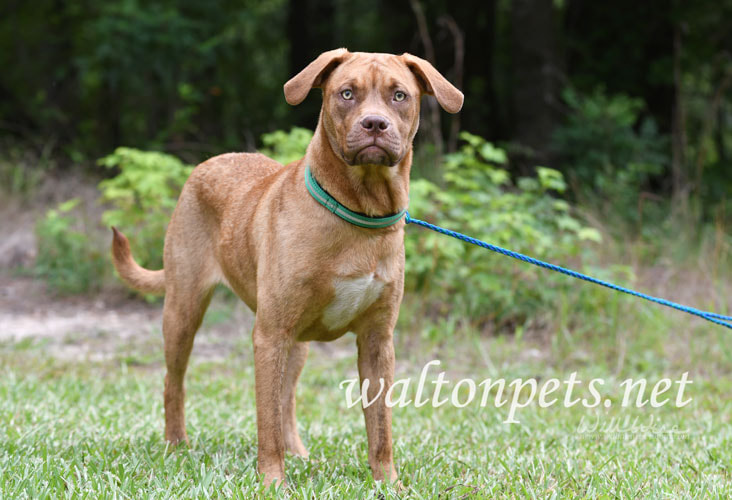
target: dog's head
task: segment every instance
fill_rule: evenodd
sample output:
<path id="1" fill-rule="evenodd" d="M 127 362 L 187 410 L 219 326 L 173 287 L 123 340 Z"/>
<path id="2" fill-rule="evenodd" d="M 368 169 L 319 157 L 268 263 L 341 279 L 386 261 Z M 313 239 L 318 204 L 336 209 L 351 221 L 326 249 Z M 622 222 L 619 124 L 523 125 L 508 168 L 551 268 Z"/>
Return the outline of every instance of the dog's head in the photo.
<path id="1" fill-rule="evenodd" d="M 433 95 L 447 112 L 456 113 L 462 108 L 463 94 L 451 84 L 427 61 L 406 53 L 401 55 L 349 52 L 345 49 L 337 49 L 322 54 L 284 85 L 286 102 L 296 105 L 303 101 L 311 88 L 321 88 L 324 92 L 321 118 L 323 127 L 334 153 L 349 165 L 369 165 L 396 166 L 410 149 L 419 124 L 420 97 L 425 94 Z"/>

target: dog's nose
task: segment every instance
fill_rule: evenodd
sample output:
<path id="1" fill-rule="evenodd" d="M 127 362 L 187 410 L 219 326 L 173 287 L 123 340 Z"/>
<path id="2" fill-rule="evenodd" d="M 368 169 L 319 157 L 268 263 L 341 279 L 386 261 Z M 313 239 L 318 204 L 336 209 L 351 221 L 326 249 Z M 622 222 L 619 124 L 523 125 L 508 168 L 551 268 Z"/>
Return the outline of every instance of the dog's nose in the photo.
<path id="1" fill-rule="evenodd" d="M 389 119 L 379 115 L 367 115 L 360 122 L 362 127 L 369 132 L 378 134 L 388 129 L 390 125 Z"/>

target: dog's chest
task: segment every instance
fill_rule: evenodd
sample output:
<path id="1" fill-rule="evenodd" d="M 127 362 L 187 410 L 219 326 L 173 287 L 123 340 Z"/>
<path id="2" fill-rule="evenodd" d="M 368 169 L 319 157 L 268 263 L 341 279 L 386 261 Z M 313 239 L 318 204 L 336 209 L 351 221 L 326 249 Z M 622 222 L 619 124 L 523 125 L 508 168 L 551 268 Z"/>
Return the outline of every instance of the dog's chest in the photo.
<path id="1" fill-rule="evenodd" d="M 330 330 L 337 330 L 345 327 L 378 299 L 384 287 L 384 282 L 378 279 L 373 272 L 359 277 L 335 278 L 333 282 L 334 292 L 334 298 L 326 307 L 323 312 L 322 319 L 323 325 Z"/>

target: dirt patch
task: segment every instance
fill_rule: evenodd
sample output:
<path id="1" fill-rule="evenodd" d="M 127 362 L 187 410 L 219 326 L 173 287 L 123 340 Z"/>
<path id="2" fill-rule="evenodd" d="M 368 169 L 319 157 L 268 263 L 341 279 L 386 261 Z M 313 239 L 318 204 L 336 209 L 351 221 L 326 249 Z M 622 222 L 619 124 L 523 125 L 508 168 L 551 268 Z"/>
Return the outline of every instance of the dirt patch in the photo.
<path id="1" fill-rule="evenodd" d="M 72 333 L 106 330 L 124 337 L 132 336 L 139 326 L 159 320 L 160 314 L 156 309 L 138 301 L 126 301 L 114 295 L 100 296 L 95 299 L 74 297 L 54 297 L 47 293 L 43 283 L 30 278 L 5 276 L 0 277 L 0 340 L 18 341 L 28 337 L 53 338 Z"/>
<path id="2" fill-rule="evenodd" d="M 137 365 L 159 365 L 163 364 L 162 319 L 162 303 L 148 304 L 139 299 L 132 298 L 123 290 L 106 291 L 93 297 L 85 296 L 62 297 L 54 296 L 47 291 L 43 282 L 26 277 L 20 277 L 0 272 L 0 348 L 16 349 L 20 346 L 37 346 L 50 356 L 66 360 L 95 361 L 121 360 Z M 244 362 L 252 357 L 250 336 L 255 316 L 240 300 L 217 293 L 212 301 L 201 328 L 196 336 L 193 357 L 198 361 L 219 361 L 239 357 Z M 355 344 L 349 335 L 332 343 L 311 343 L 313 350 L 330 359 L 355 355 Z"/>
<path id="3" fill-rule="evenodd" d="M 40 343 L 50 355 L 65 358 L 83 358 L 98 360 L 119 357 L 131 357 L 150 356 L 152 360 L 162 356 L 162 338 L 161 334 L 162 304 L 149 304 L 137 299 L 132 299 L 123 292 L 108 292 L 92 297 L 55 297 L 47 292 L 43 283 L 26 277 L 16 277 L 5 274 L 0 276 L 0 342 L 7 345 L 19 343 Z M 212 305 L 214 321 L 201 329 L 196 341 L 196 350 L 208 359 L 227 355 L 238 340 L 245 339 L 252 323 L 252 315 L 242 304 L 242 308 L 226 300 L 219 300 Z"/>

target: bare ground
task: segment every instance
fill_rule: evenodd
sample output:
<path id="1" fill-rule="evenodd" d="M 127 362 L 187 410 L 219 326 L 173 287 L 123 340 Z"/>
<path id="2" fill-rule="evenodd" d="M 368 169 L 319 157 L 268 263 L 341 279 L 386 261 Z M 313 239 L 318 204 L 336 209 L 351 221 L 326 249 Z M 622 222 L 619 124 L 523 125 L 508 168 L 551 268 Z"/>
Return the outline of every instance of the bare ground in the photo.
<path id="1" fill-rule="evenodd" d="M 158 365 L 163 363 L 162 326 L 162 302 L 149 304 L 120 290 L 107 291 L 94 296 L 57 297 L 47 292 L 44 283 L 27 277 L 12 276 L 5 271 L 0 273 L 0 345 L 24 343 L 30 345 L 41 344 L 44 352 L 50 356 L 66 360 L 106 361 L 121 360 L 132 364 Z M 252 357 L 250 336 L 254 315 L 242 302 L 218 293 L 214 298 L 196 338 L 193 356 L 196 361 L 217 361 L 239 357 L 244 361 Z M 354 338 L 347 336 L 332 343 L 311 343 L 314 350 L 330 358 L 355 356 Z"/>
<path id="2" fill-rule="evenodd" d="M 123 292 L 106 292 L 93 297 L 56 297 L 46 292 L 44 283 L 25 277 L 14 277 L 7 274 L 0 277 L 0 342 L 7 343 L 43 343 L 44 350 L 50 355 L 66 359 L 85 359 L 95 361 L 136 356 L 146 352 L 156 360 L 162 353 L 162 337 L 161 333 L 162 307 L 160 303 L 148 304 L 138 299 L 131 298 Z M 221 318 L 203 327 L 196 340 L 196 354 L 207 359 L 228 355 L 240 340 L 245 340 L 252 323 L 252 314 L 244 307 L 235 307 L 219 299 L 212 307 L 215 317 Z M 156 346 L 160 350 L 155 354 Z"/>

